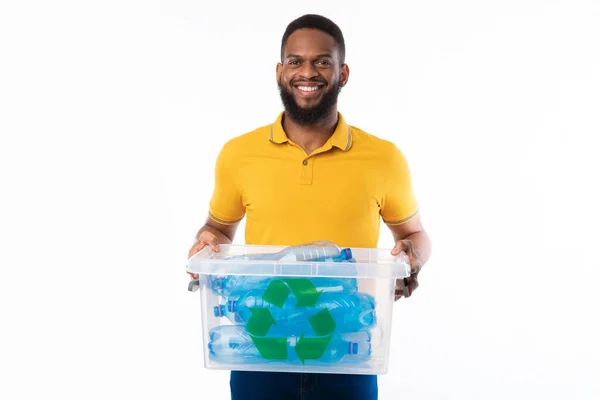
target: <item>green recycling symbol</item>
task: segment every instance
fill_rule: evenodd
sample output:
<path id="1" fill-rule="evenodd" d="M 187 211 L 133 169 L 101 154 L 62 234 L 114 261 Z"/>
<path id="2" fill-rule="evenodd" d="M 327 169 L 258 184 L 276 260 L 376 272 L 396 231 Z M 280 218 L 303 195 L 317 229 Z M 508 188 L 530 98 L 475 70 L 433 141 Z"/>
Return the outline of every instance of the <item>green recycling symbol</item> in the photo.
<path id="1" fill-rule="evenodd" d="M 250 309 L 251 315 L 246 325 L 246 329 L 259 352 L 263 358 L 271 360 L 288 360 L 288 351 L 287 338 L 265 337 L 272 326 L 277 324 L 269 309 L 255 307 Z M 283 307 L 291 292 L 297 300 L 296 307 L 312 307 L 317 303 L 322 291 L 317 291 L 314 285 L 308 278 L 292 278 L 288 279 L 271 281 L 261 298 L 279 308 Z M 305 337 L 303 332 L 293 348 L 303 364 L 306 359 L 319 359 L 324 353 L 335 331 L 336 324 L 328 309 L 324 309 L 311 316 L 308 320 L 314 331 L 320 337 Z"/>

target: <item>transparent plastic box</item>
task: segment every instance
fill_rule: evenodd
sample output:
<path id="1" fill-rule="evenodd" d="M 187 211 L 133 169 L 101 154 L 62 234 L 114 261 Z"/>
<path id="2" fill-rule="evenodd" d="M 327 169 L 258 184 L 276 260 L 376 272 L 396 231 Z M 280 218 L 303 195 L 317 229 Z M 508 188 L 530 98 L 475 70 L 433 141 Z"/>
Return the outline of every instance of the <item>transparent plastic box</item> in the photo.
<path id="1" fill-rule="evenodd" d="M 263 259 L 240 260 L 241 256 L 271 254 L 284 250 L 284 246 L 233 245 L 220 245 L 220 252 L 214 252 L 207 246 L 188 260 L 187 272 L 199 274 L 199 279 L 189 283 L 189 291 L 200 293 L 204 363 L 206 369 L 357 374 L 387 374 L 396 280 L 410 276 L 410 266 L 406 255 L 392 256 L 389 250 L 379 249 L 351 248 L 352 262 L 269 260 Z M 237 286 L 226 285 L 244 278 L 251 284 Z"/>

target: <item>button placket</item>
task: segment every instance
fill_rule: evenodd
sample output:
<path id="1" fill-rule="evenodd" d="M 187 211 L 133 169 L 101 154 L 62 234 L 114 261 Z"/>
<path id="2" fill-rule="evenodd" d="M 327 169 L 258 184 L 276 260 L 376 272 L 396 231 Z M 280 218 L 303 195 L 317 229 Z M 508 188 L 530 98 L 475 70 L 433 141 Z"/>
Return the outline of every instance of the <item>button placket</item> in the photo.
<path id="1" fill-rule="evenodd" d="M 309 157 L 309 158 L 302 160 L 302 164 L 300 167 L 300 183 L 306 185 L 312 184 L 313 176 L 314 156 Z"/>

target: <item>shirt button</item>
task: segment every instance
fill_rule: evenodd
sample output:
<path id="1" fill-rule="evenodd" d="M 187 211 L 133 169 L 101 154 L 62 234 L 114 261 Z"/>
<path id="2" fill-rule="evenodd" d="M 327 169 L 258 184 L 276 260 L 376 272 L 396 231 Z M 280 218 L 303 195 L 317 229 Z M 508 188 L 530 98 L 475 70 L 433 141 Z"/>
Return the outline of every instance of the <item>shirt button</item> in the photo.
<path id="1" fill-rule="evenodd" d="M 308 165 L 308 161 L 306 160 L 304 160 L 303 163 L 304 166 Z"/>

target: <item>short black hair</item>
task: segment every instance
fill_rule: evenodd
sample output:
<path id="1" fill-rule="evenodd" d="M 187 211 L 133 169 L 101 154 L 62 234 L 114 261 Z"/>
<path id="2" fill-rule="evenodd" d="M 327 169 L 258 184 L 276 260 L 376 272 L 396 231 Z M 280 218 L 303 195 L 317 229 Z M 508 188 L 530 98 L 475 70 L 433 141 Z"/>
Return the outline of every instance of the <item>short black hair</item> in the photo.
<path id="1" fill-rule="evenodd" d="M 287 27 L 283 35 L 281 45 L 281 59 L 283 60 L 285 46 L 290 35 L 297 30 L 305 28 L 316 29 L 328 34 L 333 37 L 337 45 L 340 57 L 341 64 L 345 64 L 345 41 L 341 30 L 338 25 L 329 19 L 323 16 L 314 14 L 306 14 L 292 21 Z"/>

